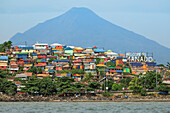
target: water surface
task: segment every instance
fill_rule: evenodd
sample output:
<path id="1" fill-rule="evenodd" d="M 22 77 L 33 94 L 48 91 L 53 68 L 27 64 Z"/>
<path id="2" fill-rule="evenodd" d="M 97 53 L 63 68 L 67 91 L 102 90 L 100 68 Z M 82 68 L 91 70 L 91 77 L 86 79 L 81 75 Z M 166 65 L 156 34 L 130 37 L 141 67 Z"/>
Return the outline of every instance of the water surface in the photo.
<path id="1" fill-rule="evenodd" d="M 170 113 L 170 102 L 0 102 L 0 112 L 3 113 Z"/>

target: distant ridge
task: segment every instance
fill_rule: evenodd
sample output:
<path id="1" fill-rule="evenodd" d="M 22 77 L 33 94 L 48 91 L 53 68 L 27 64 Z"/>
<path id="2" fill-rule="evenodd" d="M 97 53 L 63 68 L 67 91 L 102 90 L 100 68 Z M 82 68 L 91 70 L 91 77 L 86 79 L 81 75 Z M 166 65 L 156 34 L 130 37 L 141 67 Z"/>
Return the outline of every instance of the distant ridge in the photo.
<path id="1" fill-rule="evenodd" d="M 153 52 L 154 54 L 154 59 L 155 59 L 160 63 L 164 63 L 164 64 L 169 61 L 170 61 L 170 49 L 163 46 L 154 41 L 148 39 L 131 31 L 125 29 L 116 25 L 115 25 L 104 19 L 95 14 L 94 12 L 87 8 L 81 7 L 74 7 L 62 15 L 52 19 L 48 20 L 33 27 L 23 33 L 18 33 L 15 35 L 10 39 L 13 43 L 14 45 L 18 45 L 25 44 L 26 40 L 28 45 L 33 44 L 38 41 L 39 42 L 44 42 L 49 44 L 57 42 L 69 45 L 80 46 L 84 47 L 95 46 L 93 45 L 103 48 L 107 49 L 111 49 L 114 51 L 123 53 L 126 52 Z"/>

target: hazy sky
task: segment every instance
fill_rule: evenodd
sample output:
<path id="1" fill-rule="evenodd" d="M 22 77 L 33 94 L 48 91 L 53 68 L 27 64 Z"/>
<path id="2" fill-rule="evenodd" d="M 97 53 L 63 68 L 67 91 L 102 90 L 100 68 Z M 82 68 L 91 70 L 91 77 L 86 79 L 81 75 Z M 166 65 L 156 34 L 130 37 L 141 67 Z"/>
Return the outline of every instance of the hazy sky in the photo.
<path id="1" fill-rule="evenodd" d="M 8 40 L 14 35 L 18 32 L 22 33 L 32 27 L 39 23 L 60 15 L 68 10 L 73 7 L 86 7 L 92 10 L 97 14 L 102 17 L 115 24 L 137 33 L 142 35 L 150 39 L 154 40 L 163 45 L 170 48 L 170 0 L 0 0 L 0 43 Z"/>

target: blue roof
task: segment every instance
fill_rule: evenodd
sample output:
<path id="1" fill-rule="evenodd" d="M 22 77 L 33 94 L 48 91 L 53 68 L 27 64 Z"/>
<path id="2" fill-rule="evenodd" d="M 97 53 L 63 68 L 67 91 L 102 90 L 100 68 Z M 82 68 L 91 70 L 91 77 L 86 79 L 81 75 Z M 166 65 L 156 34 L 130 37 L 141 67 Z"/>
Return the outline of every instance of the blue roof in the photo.
<path id="1" fill-rule="evenodd" d="M 94 52 L 106 52 L 106 50 L 100 49 L 93 49 Z"/>
<path id="2" fill-rule="evenodd" d="M 118 73 L 122 73 L 124 71 L 120 70 L 114 70 Z"/>
<path id="3" fill-rule="evenodd" d="M 37 53 L 32 53 L 33 56 L 37 56 Z"/>
<path id="4" fill-rule="evenodd" d="M 156 67 L 157 66 L 156 63 L 152 62 L 146 62 L 146 64 L 150 67 Z"/>
<path id="5" fill-rule="evenodd" d="M 32 47 L 17 47 L 20 49 L 35 49 Z"/>
<path id="6" fill-rule="evenodd" d="M 46 65 L 49 66 L 53 66 L 51 63 L 50 65 Z"/>
<path id="7" fill-rule="evenodd" d="M 39 53 L 39 55 L 46 55 L 46 53 Z"/>
<path id="8" fill-rule="evenodd" d="M 68 62 L 70 60 L 66 59 L 58 59 L 54 60 L 54 62 Z"/>
<path id="9" fill-rule="evenodd" d="M 8 56 L 2 56 L 1 55 L 0 60 L 5 60 L 3 59 L 8 60 Z"/>
<path id="10" fill-rule="evenodd" d="M 51 46 L 51 48 L 57 48 L 55 46 Z"/>
<path id="11" fill-rule="evenodd" d="M 132 63 L 129 63 L 133 66 L 143 66 L 143 64 L 139 62 L 138 63 L 136 62 Z"/>
<path id="12" fill-rule="evenodd" d="M 128 59 L 125 57 L 118 57 L 115 59 Z"/>
<path id="13" fill-rule="evenodd" d="M 29 59 L 23 58 L 23 60 L 31 60 Z"/>
<path id="14" fill-rule="evenodd" d="M 64 48 L 66 51 L 66 49 L 69 50 L 74 50 L 72 48 L 68 47 Z"/>
<path id="15" fill-rule="evenodd" d="M 67 76 L 71 76 L 71 73 L 67 73 Z"/>
<path id="16" fill-rule="evenodd" d="M 92 49 L 92 47 L 86 47 L 86 49 Z"/>

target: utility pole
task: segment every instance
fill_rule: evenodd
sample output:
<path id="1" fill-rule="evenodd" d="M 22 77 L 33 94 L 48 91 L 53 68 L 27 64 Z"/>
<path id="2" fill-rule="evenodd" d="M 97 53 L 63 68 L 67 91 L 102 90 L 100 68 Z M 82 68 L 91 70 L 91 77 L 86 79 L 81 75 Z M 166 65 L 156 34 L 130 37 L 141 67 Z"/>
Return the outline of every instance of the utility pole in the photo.
<path id="1" fill-rule="evenodd" d="M 156 69 L 156 88 L 157 86 L 157 67 Z"/>

